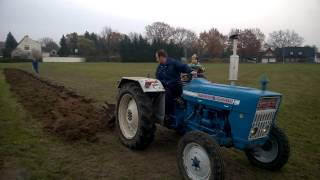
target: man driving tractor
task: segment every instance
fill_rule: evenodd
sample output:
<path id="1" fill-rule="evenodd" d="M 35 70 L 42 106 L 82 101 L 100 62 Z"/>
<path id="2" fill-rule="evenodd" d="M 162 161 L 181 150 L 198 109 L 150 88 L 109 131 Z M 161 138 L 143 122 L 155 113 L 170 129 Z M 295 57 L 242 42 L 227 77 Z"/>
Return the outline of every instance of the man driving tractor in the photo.
<path id="1" fill-rule="evenodd" d="M 165 109 L 166 119 L 170 118 L 174 111 L 174 99 L 175 99 L 181 96 L 182 92 L 182 83 L 180 78 L 180 74 L 183 73 L 193 74 L 197 74 L 197 72 L 192 70 L 187 64 L 184 64 L 172 58 L 169 58 L 165 50 L 161 49 L 156 52 L 156 58 L 159 63 L 159 64 L 156 70 L 156 77 L 159 81 L 160 80 L 166 91 L 165 94 Z"/>

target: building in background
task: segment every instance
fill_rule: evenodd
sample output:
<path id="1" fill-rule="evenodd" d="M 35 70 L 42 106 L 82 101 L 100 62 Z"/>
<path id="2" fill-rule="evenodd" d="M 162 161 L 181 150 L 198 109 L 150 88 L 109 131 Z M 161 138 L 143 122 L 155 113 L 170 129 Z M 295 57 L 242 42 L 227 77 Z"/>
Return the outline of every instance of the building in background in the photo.
<path id="1" fill-rule="evenodd" d="M 4 57 L 3 56 L 3 50 L 5 47 L 5 42 L 0 41 L 0 58 Z"/>
<path id="2" fill-rule="evenodd" d="M 320 63 L 320 53 L 316 53 L 315 59 L 315 63 Z"/>
<path id="3" fill-rule="evenodd" d="M 60 49 L 56 48 L 52 48 L 42 47 L 42 57 L 55 57 L 59 56 L 58 54 L 58 50 Z"/>
<path id="4" fill-rule="evenodd" d="M 276 57 L 273 50 L 270 48 L 267 49 L 267 50 L 262 53 L 261 59 L 261 63 L 275 63 L 276 61 Z"/>
<path id="5" fill-rule="evenodd" d="M 32 53 L 32 51 L 36 51 L 40 54 L 42 53 L 41 46 L 41 44 L 37 41 L 33 40 L 27 35 L 25 36 L 24 36 L 22 40 L 18 43 L 18 45 L 15 50 L 12 51 L 11 56 L 13 58 L 27 59 L 31 59 L 33 58 Z"/>
<path id="6" fill-rule="evenodd" d="M 274 52 L 277 62 L 284 62 L 282 63 L 289 62 L 309 62 L 311 63 L 315 62 L 316 50 L 314 47 L 310 47 L 307 46 L 303 47 L 292 47 L 276 48 Z"/>

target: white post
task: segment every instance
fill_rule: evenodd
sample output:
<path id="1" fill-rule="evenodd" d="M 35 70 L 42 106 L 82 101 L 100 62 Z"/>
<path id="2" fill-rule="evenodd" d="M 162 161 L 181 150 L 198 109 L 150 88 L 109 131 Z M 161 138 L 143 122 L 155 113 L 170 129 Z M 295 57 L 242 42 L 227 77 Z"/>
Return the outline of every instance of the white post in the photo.
<path id="1" fill-rule="evenodd" d="M 238 79 L 238 72 L 239 56 L 237 54 L 237 43 L 238 41 L 236 37 L 234 38 L 233 39 L 233 55 L 230 56 L 229 74 L 229 80 L 231 81 L 231 85 L 235 85 L 235 81 L 239 80 Z"/>

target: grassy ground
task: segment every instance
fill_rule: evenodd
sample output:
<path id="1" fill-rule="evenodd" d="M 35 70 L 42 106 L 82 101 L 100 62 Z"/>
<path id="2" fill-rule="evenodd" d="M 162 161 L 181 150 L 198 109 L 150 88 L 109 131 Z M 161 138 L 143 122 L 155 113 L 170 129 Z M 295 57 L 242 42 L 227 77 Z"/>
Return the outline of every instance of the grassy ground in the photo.
<path id="1" fill-rule="evenodd" d="M 175 133 L 161 128 L 157 133 L 157 139 L 146 151 L 140 152 L 131 151 L 120 145 L 114 133 L 107 132 L 102 134 L 99 142 L 91 143 L 84 141 L 69 143 L 42 131 L 37 120 L 32 118 L 17 101 L 16 97 L 10 92 L 2 73 L 0 75 L 0 177 L 30 177 L 34 179 L 130 179 L 179 179 L 175 158 L 176 144 L 179 138 Z M 279 92 L 284 95 L 277 123 L 286 131 L 290 141 L 292 153 L 288 164 L 279 172 L 270 172 L 250 166 L 242 152 L 224 149 L 224 156 L 227 179 L 320 179 L 320 117 L 319 113 L 320 105 L 320 66 L 312 64 L 277 64 L 273 65 L 251 64 L 241 64 L 239 68 L 239 84 L 244 86 L 259 87 L 259 79 L 262 74 L 268 75 L 270 82 L 269 89 Z M 67 86 L 84 95 L 96 99 L 100 104 L 104 101 L 115 102 L 115 97 L 117 92 L 116 83 L 123 76 L 153 76 L 156 64 L 138 64 L 98 63 L 86 64 L 78 63 L 72 64 L 66 63 L 41 64 L 40 76 Z M 220 83 L 227 83 L 228 64 L 207 64 L 206 69 L 206 76 L 212 81 Z M 30 70 L 30 64 L 0 64 L 0 73 L 4 67 L 13 67 Z"/>

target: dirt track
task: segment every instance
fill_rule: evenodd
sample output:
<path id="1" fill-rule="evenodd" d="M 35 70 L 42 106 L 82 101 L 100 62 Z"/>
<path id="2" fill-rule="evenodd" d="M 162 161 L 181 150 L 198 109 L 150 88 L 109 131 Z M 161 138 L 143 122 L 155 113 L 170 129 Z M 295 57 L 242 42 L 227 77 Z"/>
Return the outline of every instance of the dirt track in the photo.
<path id="1" fill-rule="evenodd" d="M 73 92 L 64 87 L 43 80 L 34 75 L 18 69 L 5 69 L 4 72 L 7 81 L 10 85 L 11 89 L 17 96 L 19 100 L 28 111 L 31 112 L 32 116 L 40 120 L 44 128 L 50 132 L 53 132 L 68 140 L 74 140 L 82 138 L 86 138 L 89 140 L 95 140 L 95 134 L 100 131 L 107 129 L 107 123 L 112 117 L 114 110 L 114 105 L 107 104 L 106 108 L 97 107 L 92 99 L 88 99 Z"/>

